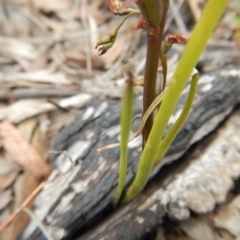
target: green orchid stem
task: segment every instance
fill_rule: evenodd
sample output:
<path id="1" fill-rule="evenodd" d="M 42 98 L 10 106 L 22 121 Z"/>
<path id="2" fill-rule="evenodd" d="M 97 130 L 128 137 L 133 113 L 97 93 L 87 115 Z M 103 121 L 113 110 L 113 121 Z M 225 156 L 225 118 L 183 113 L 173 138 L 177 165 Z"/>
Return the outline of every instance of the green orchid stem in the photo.
<path id="1" fill-rule="evenodd" d="M 159 164 L 165 155 L 171 144 L 182 127 L 186 121 L 191 109 L 194 99 L 196 93 L 199 76 L 199 74 L 197 73 L 193 75 L 189 92 L 188 97 L 185 104 L 183 109 L 179 117 L 167 134 L 163 139 L 160 144 L 158 148 L 154 163 L 153 169 Z"/>
<path id="2" fill-rule="evenodd" d="M 160 57 L 162 68 L 163 79 L 162 90 L 164 90 L 166 86 L 167 78 L 167 56 L 166 54 L 162 54 L 162 53 L 161 51 Z"/>
<path id="3" fill-rule="evenodd" d="M 205 7 L 201 18 L 194 29 L 191 37 L 181 58 L 177 68 L 170 83 L 168 90 L 165 95 L 159 111 L 157 115 L 149 136 L 140 159 L 137 172 L 132 184 L 130 186 L 124 196 L 122 202 L 127 202 L 136 197 L 143 189 L 147 183 L 148 180 L 153 169 L 153 163 L 156 156 L 159 145 L 169 120 L 173 112 L 182 92 L 183 91 L 188 79 L 200 56 L 206 46 L 207 42 L 221 17 L 228 3 L 228 0 L 208 0 Z"/>
<path id="4" fill-rule="evenodd" d="M 166 54 L 164 54 L 161 46 L 160 51 L 160 57 L 162 68 L 163 79 L 162 90 L 160 86 L 160 91 L 163 91 L 165 89 L 167 77 L 167 61 Z M 162 13 L 161 30 L 161 37 L 163 34 L 165 25 L 167 16 L 167 14 L 169 6 L 169 0 L 163 0 L 161 1 L 162 7 Z"/>
<path id="5" fill-rule="evenodd" d="M 133 86 L 133 77 L 132 77 L 129 72 L 129 76 L 130 76 L 125 89 L 123 98 L 122 102 L 121 115 L 120 123 L 121 127 L 121 132 L 120 153 L 120 163 L 117 193 L 116 194 L 114 201 L 115 204 L 117 204 L 122 194 L 125 182 L 127 170 L 127 162 L 128 148 L 128 144 L 129 136 L 131 128 L 131 122 L 133 114 L 134 95 Z"/>
<path id="6" fill-rule="evenodd" d="M 157 93 L 161 93 L 164 89 L 157 89 L 156 86 L 157 71 L 159 63 L 159 55 L 163 65 L 163 74 L 166 74 L 166 63 L 163 58 L 161 47 L 162 37 L 166 20 L 167 13 L 169 2 L 169 0 L 145 0 L 137 2 L 137 3 L 144 18 L 147 23 L 147 54 L 145 68 L 144 84 L 143 101 L 143 116 L 154 100 Z M 143 148 L 149 135 L 152 128 L 154 117 L 153 112 L 149 117 L 147 121 L 143 130 Z M 166 78 L 164 75 L 164 79 Z"/>

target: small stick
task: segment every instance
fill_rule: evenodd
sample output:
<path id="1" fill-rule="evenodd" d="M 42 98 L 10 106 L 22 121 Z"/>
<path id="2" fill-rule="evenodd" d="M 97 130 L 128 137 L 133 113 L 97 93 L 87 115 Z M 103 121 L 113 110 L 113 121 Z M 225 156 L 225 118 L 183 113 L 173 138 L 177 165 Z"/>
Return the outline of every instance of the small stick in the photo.
<path id="1" fill-rule="evenodd" d="M 0 226 L 0 232 L 6 229 L 9 225 L 16 217 L 22 210 L 22 209 L 26 207 L 29 202 L 38 194 L 47 183 L 49 181 L 43 181 L 43 182 L 39 184 L 39 185 L 25 200 L 17 210 L 7 218 L 7 220 L 1 225 Z"/>

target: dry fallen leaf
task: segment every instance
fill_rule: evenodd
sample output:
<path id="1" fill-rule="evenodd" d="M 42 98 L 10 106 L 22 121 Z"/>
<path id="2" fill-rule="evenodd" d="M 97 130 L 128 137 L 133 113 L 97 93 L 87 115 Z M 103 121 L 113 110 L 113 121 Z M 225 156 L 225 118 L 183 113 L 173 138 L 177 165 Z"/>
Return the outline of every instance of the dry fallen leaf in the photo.
<path id="1" fill-rule="evenodd" d="M 5 56 L 16 58 L 19 58 L 27 60 L 32 60 L 36 58 L 38 56 L 37 49 L 35 48 L 30 44 L 19 40 L 0 37 L 0 53 L 4 55 Z"/>
<path id="2" fill-rule="evenodd" d="M 190 237 L 195 240 L 201 240 L 206 239 L 211 240 L 215 240 L 215 239 L 213 231 L 209 225 L 207 217 L 203 215 L 196 218 L 192 218 L 185 221 L 180 222 L 179 225 L 182 230 Z"/>
<path id="3" fill-rule="evenodd" d="M 49 130 L 50 134 L 48 135 L 53 135 L 50 133 L 55 133 L 59 132 L 62 128 L 71 124 L 76 119 L 77 115 L 71 112 L 69 112 L 63 113 L 59 111 L 60 112 L 53 112 L 51 115 L 51 122 Z"/>
<path id="4" fill-rule="evenodd" d="M 14 210 L 16 211 L 21 205 L 24 201 L 38 185 L 39 181 L 29 172 L 26 172 L 20 176 L 16 182 L 14 186 L 14 193 L 15 197 Z M 6 230 L 3 235 L 3 239 L 12 240 L 18 239 L 17 238 L 17 237 L 23 230 L 27 225 L 29 221 L 29 217 L 26 213 L 22 212 L 14 219 L 14 220 Z M 31 200 L 27 206 L 28 208 L 32 209 L 33 205 Z"/>
<path id="5" fill-rule="evenodd" d="M 86 57 L 84 53 L 83 54 L 80 50 L 72 49 L 67 49 L 69 50 L 65 50 L 64 53 L 66 57 L 68 60 L 68 65 L 72 66 L 76 68 L 80 66 L 86 68 Z M 105 63 L 102 57 L 93 55 L 91 58 L 91 63 L 93 68 L 96 69 L 103 69 L 105 65 Z"/>
<path id="6" fill-rule="evenodd" d="M 9 190 L 1 191 L 0 192 L 0 211 L 6 207 L 12 200 L 12 191 L 10 188 Z"/>
<path id="7" fill-rule="evenodd" d="M 9 154 L 5 153 L 7 154 L 2 154 L 0 158 L 0 176 L 2 175 L 6 175 L 10 173 L 12 171 L 18 171 L 20 170 L 19 166 L 9 155 Z"/>
<path id="8" fill-rule="evenodd" d="M 52 1 L 44 0 L 34 0 L 36 7 L 48 12 L 55 11 L 61 11 L 66 10 L 72 7 L 73 4 L 73 0 L 50 0 Z"/>
<path id="9" fill-rule="evenodd" d="M 51 170 L 49 165 L 44 161 L 39 153 L 25 140 L 15 126 L 6 121 L 5 121 L 0 124 L 0 135 L 3 139 L 3 146 L 8 153 L 13 157 L 15 161 L 25 169 L 32 172 L 35 176 L 39 178 L 42 177 L 46 177 L 45 178 L 50 174 Z"/>
<path id="10" fill-rule="evenodd" d="M 13 170 L 5 174 L 1 175 L 0 176 L 0 191 L 5 189 L 9 187 L 15 180 L 17 177 L 19 173 L 19 171 L 17 170 Z"/>
<path id="11" fill-rule="evenodd" d="M 63 108 L 81 108 L 84 106 L 91 100 L 92 96 L 88 94 L 79 94 L 59 100 L 55 105 L 46 101 L 47 100 L 41 99 L 24 99 L 16 101 L 8 106 L 0 108 L 0 120 L 6 119 L 11 122 L 14 123 L 18 123 L 26 119 L 37 115 L 43 113 L 51 111 L 57 108 L 57 104 L 58 105 Z"/>
<path id="12" fill-rule="evenodd" d="M 17 101 L 16 101 L 8 106 L 0 108 L 0 120 L 6 119 L 11 122 L 16 123 L 18 123 L 26 119 L 39 114 L 42 113 L 50 111 L 57 107 L 53 106 L 53 104 L 49 103 L 44 100 L 40 99 L 25 99 Z"/>
<path id="13" fill-rule="evenodd" d="M 106 22 L 107 16 L 106 14 L 102 14 L 102 12 L 98 9 L 90 5 L 89 7 L 88 5 L 86 10 L 87 12 L 88 17 L 89 15 L 93 17 L 96 22 L 97 25 L 100 26 L 104 24 Z M 81 20 L 83 12 L 81 8 L 77 9 L 74 14 L 75 14 L 74 18 L 77 20 Z"/>
<path id="14" fill-rule="evenodd" d="M 240 239 L 240 229 L 239 225 L 240 221 L 240 196 L 238 195 L 230 204 L 226 204 L 221 206 L 218 210 L 217 213 L 214 218 L 214 223 L 217 228 L 221 228 L 227 230 L 230 234 L 234 236 L 238 239 Z"/>
<path id="15" fill-rule="evenodd" d="M 25 81 L 43 83 L 56 84 L 69 85 L 73 82 L 67 78 L 64 74 L 60 73 L 52 73 L 51 71 L 45 70 L 40 70 L 38 71 L 31 72 L 25 73 L 27 72 L 16 73 L 18 74 L 5 75 L 1 74 L 0 77 L 0 81 L 18 82 L 22 80 Z M 1 44 L 1 40 L 0 42 Z"/>

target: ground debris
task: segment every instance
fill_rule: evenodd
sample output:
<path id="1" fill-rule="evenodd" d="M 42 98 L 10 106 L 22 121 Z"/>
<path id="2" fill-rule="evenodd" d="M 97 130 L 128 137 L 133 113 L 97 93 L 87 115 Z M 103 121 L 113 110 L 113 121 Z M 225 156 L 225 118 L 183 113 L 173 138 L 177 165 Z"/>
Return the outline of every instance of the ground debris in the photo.
<path id="1" fill-rule="evenodd" d="M 112 143 L 109 139 L 119 133 L 119 128 L 115 126 L 119 118 L 116 114 L 126 76 L 122 73 L 126 64 L 130 64 L 136 76 L 142 76 L 145 62 L 145 43 L 144 32 L 132 30 L 132 26 L 136 25 L 138 18 L 133 17 L 124 24 L 112 49 L 102 57 L 98 56 L 95 46 L 98 40 L 109 33 L 120 21 L 109 12 L 107 0 L 43 0 L 13 0 L 1 2 L 0 11 L 1 32 L 0 45 L 0 147 L 0 226 L 13 213 L 18 211 L 28 196 L 39 187 L 44 189 L 33 206 L 32 198 L 26 206 L 29 210 L 23 209 L 0 239 L 15 239 L 23 230 L 29 221 L 55 223 L 74 205 L 76 196 L 83 196 L 91 184 L 98 184 L 96 171 L 99 175 L 104 172 L 105 162 L 98 163 L 91 168 L 92 173 L 91 180 L 86 177 L 90 173 L 84 173 L 79 181 L 79 172 L 85 165 L 81 160 L 89 154 L 90 158 L 95 156 L 91 148 L 106 145 L 105 141 L 98 146 L 100 138 Z M 228 11 L 199 63 L 200 71 L 209 72 L 234 63 L 233 56 L 237 55 L 239 50 L 233 37 L 236 27 L 229 16 L 237 11 L 237 1 L 232 1 Z M 238 164 L 221 169 L 225 182 L 218 181 L 219 192 L 215 192 L 214 186 L 209 185 L 213 193 L 204 195 L 209 199 L 208 204 L 203 205 L 200 199 L 186 198 L 184 203 L 190 208 L 181 209 L 173 203 L 168 205 L 169 216 L 188 218 L 190 209 L 200 213 L 210 211 L 216 203 L 223 202 L 225 194 L 233 184 L 232 179 L 238 176 Z M 188 1 L 189 7 L 183 0 L 171 0 L 170 8 L 165 34 L 180 33 L 189 37 L 192 27 L 190 22 L 199 18 L 204 1 Z M 239 237 L 237 230 L 228 226 L 222 217 L 221 213 L 237 212 L 231 206 L 218 212 L 214 219 L 218 231 L 224 236 Z M 57 239 L 69 234 L 69 229 L 55 225 L 41 228 Z M 171 76 L 183 49 L 175 45 L 169 60 L 169 79 Z M 115 175 L 117 164 L 112 164 L 102 183 L 107 192 L 109 179 L 116 181 Z M 55 199 L 60 197 L 63 191 L 67 191 L 72 181 L 76 181 L 72 185 L 73 193 L 68 193 L 60 200 L 55 212 L 48 212 L 55 203 Z M 112 104 L 116 107 L 114 117 L 104 116 L 106 122 L 97 122 Z M 208 235 L 208 226 L 203 218 L 198 218 L 193 224 L 199 229 L 205 229 Z M 149 228 L 153 222 L 143 221 L 145 216 L 134 216 L 135 227 L 140 223 Z M 210 77 L 203 79 L 207 84 L 198 94 L 205 94 L 212 86 Z M 232 146 L 239 148 L 239 139 L 227 136 Z M 86 127 L 88 128 L 77 142 L 74 133 Z M 33 211 L 34 207 L 38 208 L 44 201 L 48 201 L 40 214 Z M 155 221 L 160 222 L 165 209 L 160 207 Z M 190 239 L 195 233 L 185 234 L 186 227 L 185 223 L 178 228 Z M 108 159 L 115 160 L 118 152 L 109 153 Z M 202 132 L 196 132 L 193 142 L 202 137 Z M 132 144 L 132 149 L 138 148 L 140 143 L 139 139 Z M 48 182 L 41 182 L 41 178 L 46 178 L 53 169 Z M 63 129 L 73 124 L 70 134 Z M 224 119 L 233 108 L 229 107 L 224 114 Z M 198 192 L 200 184 L 192 186 Z M 141 113 L 141 104 L 139 104 L 137 112 Z M 129 182 L 134 171 L 127 176 Z M 105 129 L 100 137 L 100 129 Z M 214 126 L 215 122 L 213 121 L 208 124 Z M 108 99 L 118 98 L 112 102 Z M 219 173 L 212 171 L 216 177 Z M 53 192 L 56 198 L 50 197 Z M 208 182 L 212 180 L 209 174 Z M 234 224 L 237 218 L 231 220 Z M 57 135 L 62 130 L 63 134 Z M 133 154 L 133 159 L 138 156 Z M 234 96 L 234 88 L 231 95 Z M 110 197 L 114 195 L 112 190 Z"/>

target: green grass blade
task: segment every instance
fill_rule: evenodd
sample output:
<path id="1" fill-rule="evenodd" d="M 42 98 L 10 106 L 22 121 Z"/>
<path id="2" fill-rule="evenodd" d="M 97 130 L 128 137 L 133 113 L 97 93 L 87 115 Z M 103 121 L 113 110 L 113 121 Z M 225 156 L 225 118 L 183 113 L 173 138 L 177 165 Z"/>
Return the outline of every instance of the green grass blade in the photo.
<path id="1" fill-rule="evenodd" d="M 191 84 L 187 99 L 183 109 L 179 117 L 167 134 L 163 139 L 160 144 L 157 151 L 154 163 L 154 167 L 153 168 L 158 165 L 165 155 L 171 144 L 182 127 L 187 119 L 191 109 L 192 105 L 193 104 L 197 88 L 197 87 L 199 76 L 198 72 L 197 74 L 193 75 L 193 77 L 191 81 Z"/>
<path id="2" fill-rule="evenodd" d="M 116 195 L 114 201 L 115 204 L 117 204 L 122 194 L 125 182 L 127 170 L 127 162 L 128 148 L 128 144 L 129 136 L 131 128 L 131 122 L 133 114 L 134 95 L 133 86 L 133 82 L 130 78 L 127 82 L 125 89 L 124 94 L 122 101 L 121 114 L 120 122 L 121 130 L 120 151 L 120 164 L 119 171 L 118 186 Z"/>

